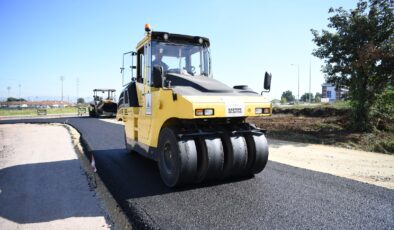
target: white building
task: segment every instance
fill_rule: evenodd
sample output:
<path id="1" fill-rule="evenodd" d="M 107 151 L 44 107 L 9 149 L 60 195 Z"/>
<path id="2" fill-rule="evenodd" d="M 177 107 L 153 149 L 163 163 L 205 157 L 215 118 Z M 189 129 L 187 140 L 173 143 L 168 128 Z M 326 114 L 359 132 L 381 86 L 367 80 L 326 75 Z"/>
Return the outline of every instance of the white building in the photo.
<path id="1" fill-rule="evenodd" d="M 341 88 L 337 90 L 335 84 L 325 83 L 323 84 L 322 85 L 322 101 L 324 101 L 328 100 L 328 102 L 334 102 L 334 101 L 343 99 L 348 92 L 348 90 L 343 88 Z"/>

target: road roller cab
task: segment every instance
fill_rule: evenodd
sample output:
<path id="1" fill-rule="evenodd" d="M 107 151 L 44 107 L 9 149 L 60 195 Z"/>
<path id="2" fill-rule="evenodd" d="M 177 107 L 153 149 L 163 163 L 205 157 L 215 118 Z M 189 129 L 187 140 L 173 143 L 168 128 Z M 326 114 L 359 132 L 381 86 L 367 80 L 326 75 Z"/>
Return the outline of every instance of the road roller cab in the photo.
<path id="1" fill-rule="evenodd" d="M 146 26 L 146 35 L 138 44 L 135 51 L 124 53 L 121 71 L 123 79 L 130 78 L 123 91 L 123 117 L 125 133 L 125 143 L 129 152 L 137 153 L 157 161 L 163 182 L 170 187 L 185 183 L 196 183 L 212 179 L 221 179 L 237 176 L 256 174 L 264 169 L 268 159 L 268 146 L 265 136 L 264 131 L 245 121 L 246 117 L 259 116 L 271 116 L 272 104 L 260 94 L 243 85 L 236 86 L 232 88 L 214 79 L 211 71 L 210 44 L 209 39 L 199 36 L 192 36 L 152 31 Z M 271 74 L 265 73 L 264 88 L 269 92 L 271 79 Z"/>

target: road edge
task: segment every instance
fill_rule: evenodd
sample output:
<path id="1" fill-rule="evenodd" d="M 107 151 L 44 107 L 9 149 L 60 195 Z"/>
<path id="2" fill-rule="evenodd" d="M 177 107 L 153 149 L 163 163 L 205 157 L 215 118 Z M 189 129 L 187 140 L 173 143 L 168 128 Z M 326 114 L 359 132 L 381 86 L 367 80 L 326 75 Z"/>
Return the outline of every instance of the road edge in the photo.
<path id="1" fill-rule="evenodd" d="M 132 229 L 131 223 L 129 221 L 127 217 L 107 188 L 100 178 L 97 173 L 94 172 L 87 154 L 85 154 L 91 151 L 90 146 L 84 140 L 79 132 L 75 128 L 70 125 L 66 124 L 61 124 L 57 124 L 66 128 L 70 134 L 72 143 L 74 148 L 81 163 L 81 166 L 84 172 L 89 184 L 89 188 L 95 191 L 101 207 L 106 213 L 106 217 L 107 221 L 111 223 L 111 229 Z"/>

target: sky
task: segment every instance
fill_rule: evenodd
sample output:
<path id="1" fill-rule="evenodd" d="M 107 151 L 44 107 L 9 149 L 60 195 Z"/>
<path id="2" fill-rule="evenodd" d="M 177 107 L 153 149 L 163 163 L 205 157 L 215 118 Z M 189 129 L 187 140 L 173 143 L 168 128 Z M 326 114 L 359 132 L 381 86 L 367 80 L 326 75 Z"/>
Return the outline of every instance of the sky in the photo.
<path id="1" fill-rule="evenodd" d="M 36 1 L 0 0 L 0 100 L 10 97 L 23 97 L 31 100 L 46 99 L 60 100 L 62 85 L 60 78 L 64 76 L 63 87 L 64 99 L 72 101 L 79 97 L 90 98 L 94 88 L 116 88 L 119 96 L 122 86 L 120 70 L 123 52 L 134 50 L 137 43 L 144 37 L 144 23 L 150 23 L 152 30 L 208 37 L 211 43 L 212 68 L 214 78 L 230 86 L 239 85 L 247 85 L 256 91 L 262 91 L 265 70 L 272 73 L 271 93 L 266 94 L 270 99 L 280 99 L 282 92 L 290 89 L 297 98 L 298 92 L 298 67 L 299 69 L 299 96 L 309 91 L 309 70 L 311 66 L 311 93 L 321 92 L 321 85 L 324 81 L 324 75 L 321 71 L 323 61 L 311 55 L 312 51 L 316 48 L 310 29 L 322 30 L 327 28 L 330 7 L 342 7 L 347 10 L 356 7 L 357 0 L 311 0 L 285 1 L 241 0 L 161 1 L 126 1 L 48 0 Z"/>

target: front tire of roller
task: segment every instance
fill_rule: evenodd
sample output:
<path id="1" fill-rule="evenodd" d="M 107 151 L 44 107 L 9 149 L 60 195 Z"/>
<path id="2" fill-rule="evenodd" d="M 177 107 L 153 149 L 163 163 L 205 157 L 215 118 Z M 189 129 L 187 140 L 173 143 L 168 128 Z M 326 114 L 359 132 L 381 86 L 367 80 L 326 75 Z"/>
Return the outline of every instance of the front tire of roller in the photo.
<path id="1" fill-rule="evenodd" d="M 255 133 L 251 134 L 246 134 L 245 137 L 248 149 L 248 153 L 247 172 L 251 174 L 256 174 L 262 171 L 265 167 L 268 161 L 269 150 L 268 149 L 268 144 L 264 134 L 262 133 L 256 134 L 258 133 Z"/>
<path id="2" fill-rule="evenodd" d="M 169 187 L 174 187 L 182 183 L 192 182 L 196 175 L 197 169 L 197 153 L 195 143 L 193 139 L 184 139 L 178 140 L 173 129 L 166 127 L 160 132 L 158 149 L 159 153 L 159 161 L 158 163 L 161 177 L 164 183 Z"/>
<path id="3" fill-rule="evenodd" d="M 198 145 L 199 159 L 197 175 L 196 179 L 196 183 L 202 182 L 207 179 L 217 179 L 222 177 L 223 175 L 224 158 L 224 154 L 222 142 L 220 138 L 215 136 L 210 136 L 202 137 L 202 136 L 197 138 L 196 143 Z"/>
<path id="4" fill-rule="evenodd" d="M 247 164 L 248 156 L 247 145 L 244 137 L 240 135 L 232 135 L 228 133 L 223 136 L 223 146 L 225 150 L 224 173 L 224 177 L 226 178 L 232 175 L 242 175 L 245 171 Z"/>

